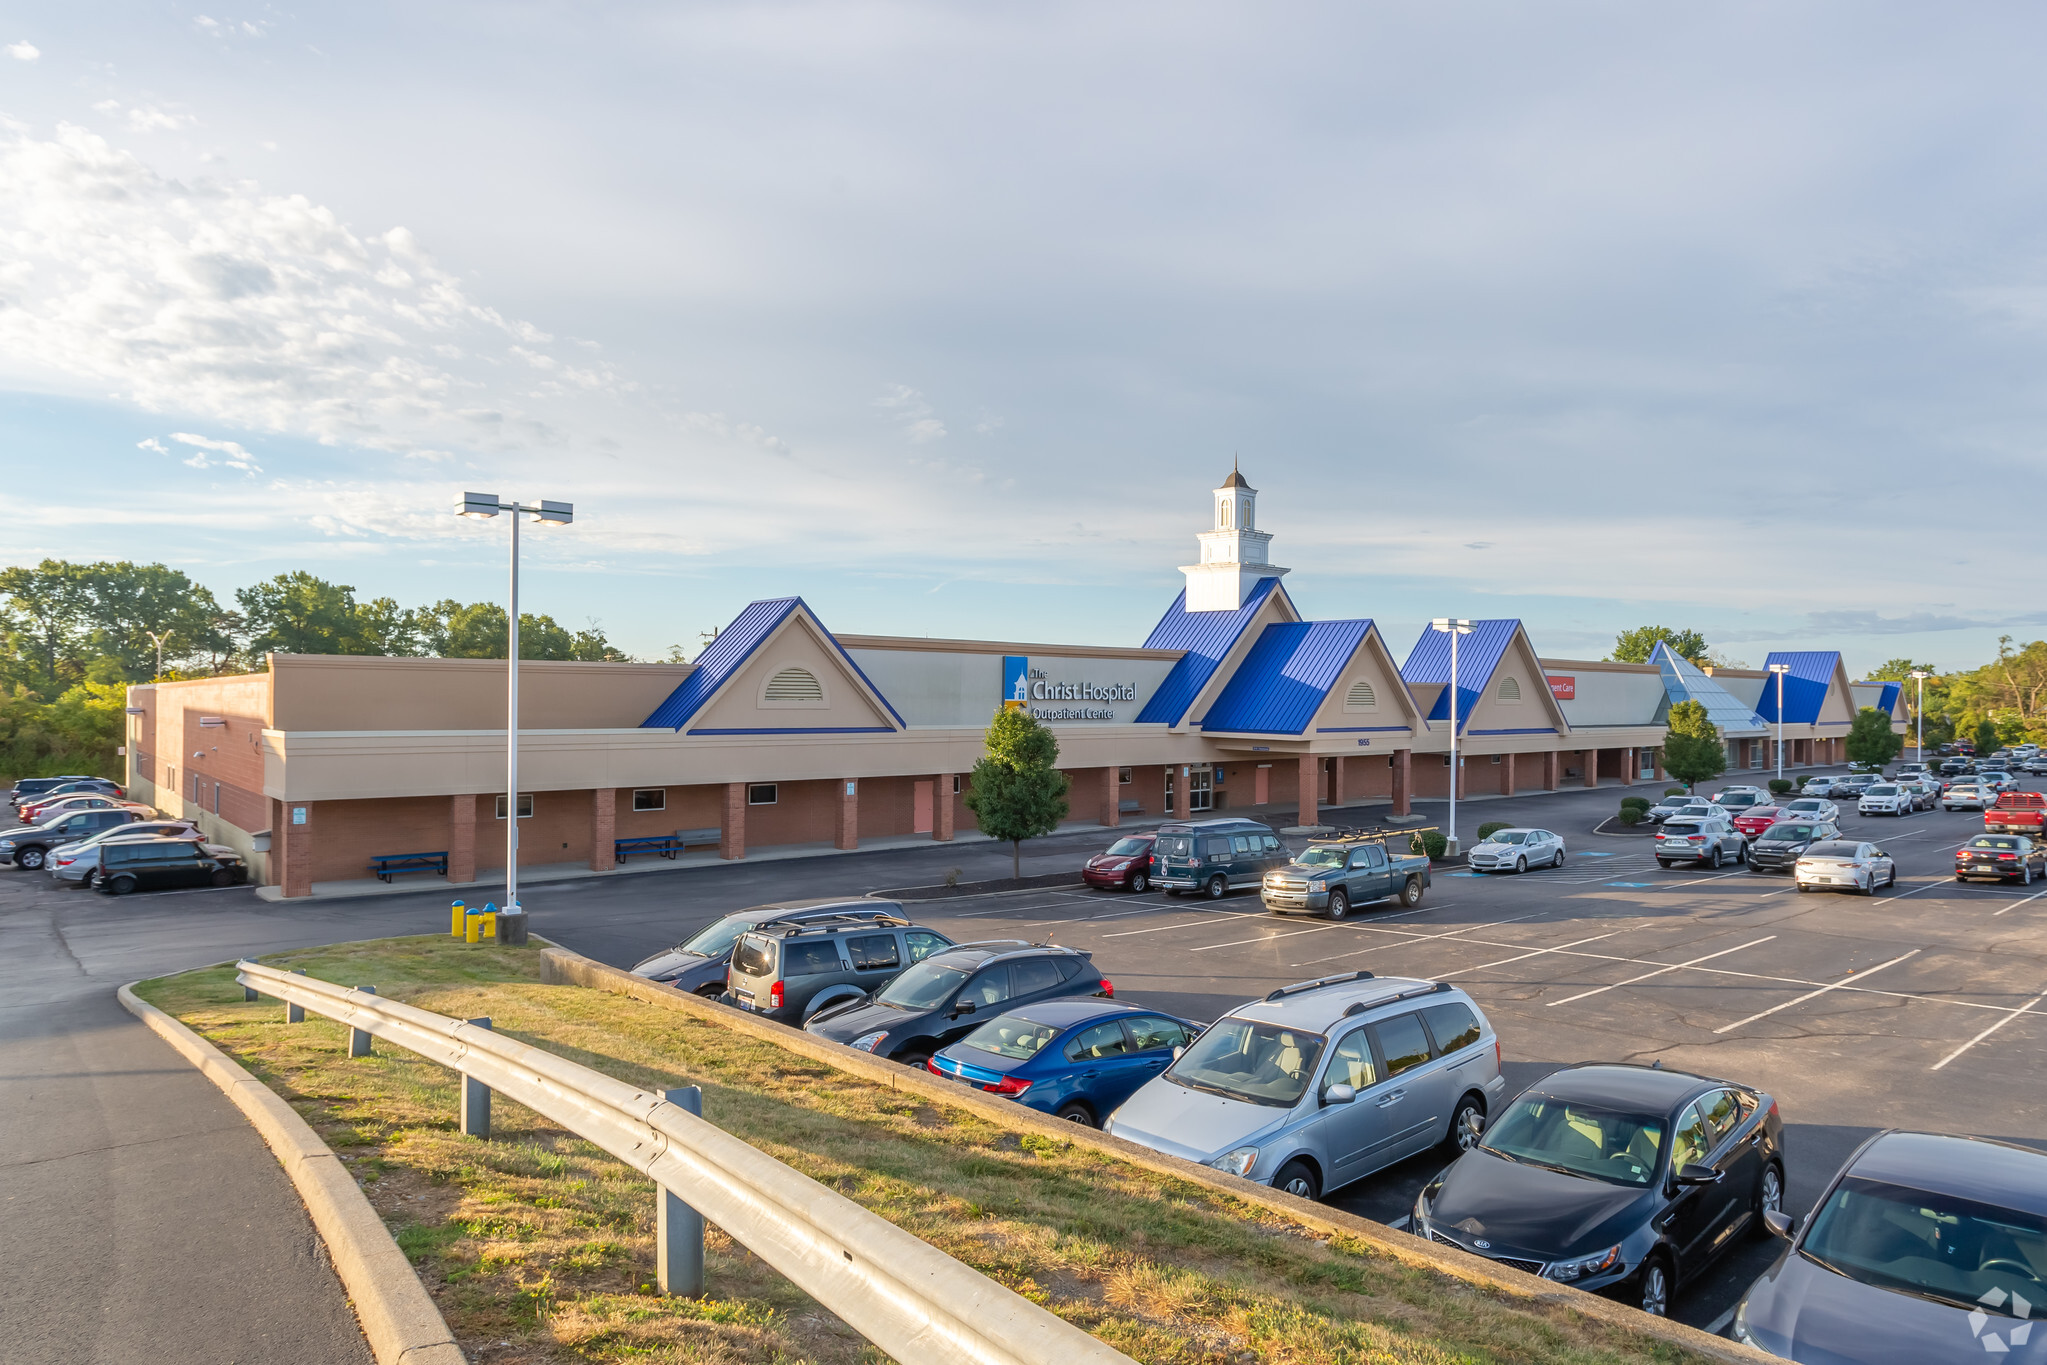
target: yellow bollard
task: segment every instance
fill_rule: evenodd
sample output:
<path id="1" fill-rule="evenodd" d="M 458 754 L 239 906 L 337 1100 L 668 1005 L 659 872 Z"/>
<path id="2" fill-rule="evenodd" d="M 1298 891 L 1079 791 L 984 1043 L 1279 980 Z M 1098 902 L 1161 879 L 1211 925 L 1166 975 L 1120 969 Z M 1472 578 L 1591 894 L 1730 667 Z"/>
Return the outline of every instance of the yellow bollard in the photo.
<path id="1" fill-rule="evenodd" d="M 464 902 L 457 900 L 451 905 L 451 936 L 457 939 L 465 938 L 465 923 L 468 913 Z"/>
<path id="2" fill-rule="evenodd" d="M 465 941 L 470 944 L 480 944 L 481 924 L 485 916 L 479 912 L 467 915 L 465 922 Z"/>
<path id="3" fill-rule="evenodd" d="M 494 912 L 486 912 L 478 917 L 481 922 L 480 929 L 480 938 L 495 941 L 497 936 L 496 924 L 497 916 Z"/>

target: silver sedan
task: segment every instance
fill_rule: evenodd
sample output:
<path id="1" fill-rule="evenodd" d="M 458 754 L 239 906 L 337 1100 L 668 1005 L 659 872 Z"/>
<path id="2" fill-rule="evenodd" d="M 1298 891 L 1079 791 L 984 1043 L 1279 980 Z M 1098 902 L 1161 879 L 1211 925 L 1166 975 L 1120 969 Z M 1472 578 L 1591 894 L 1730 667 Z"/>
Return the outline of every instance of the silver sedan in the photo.
<path id="1" fill-rule="evenodd" d="M 1896 884 L 1896 864 L 1890 856 L 1873 843 L 1832 840 L 1811 845 L 1798 859 L 1794 872 L 1796 888 L 1801 893 L 1811 890 L 1851 890 L 1867 897 Z"/>

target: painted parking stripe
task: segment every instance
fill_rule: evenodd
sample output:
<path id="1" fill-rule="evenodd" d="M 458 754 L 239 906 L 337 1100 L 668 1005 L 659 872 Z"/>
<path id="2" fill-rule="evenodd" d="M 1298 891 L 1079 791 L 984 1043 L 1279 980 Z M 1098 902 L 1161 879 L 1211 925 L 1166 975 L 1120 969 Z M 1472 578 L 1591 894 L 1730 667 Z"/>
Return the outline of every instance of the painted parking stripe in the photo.
<path id="1" fill-rule="evenodd" d="M 1263 935 L 1253 938 L 1200 946 L 1187 950 L 1193 952 L 1201 952 L 1251 944 L 1259 944 L 1306 934 L 1325 932 L 1334 929 L 1345 927 L 1339 923 L 1331 923 L 1307 928 Z"/>
<path id="2" fill-rule="evenodd" d="M 2007 1013 L 1933 1066 L 1930 1070 L 1939 1071 L 1974 1046 L 1986 1039 L 2017 1017 L 2031 1011 L 2032 1007 L 2047 999 L 2046 992 L 2025 1004 Z"/>
<path id="3" fill-rule="evenodd" d="M 1552 953 L 1560 953 L 1584 943 L 1594 942 L 1615 936 L 1619 931 L 1611 931 L 1607 933 L 1592 936 L 1554 947 L 1538 948 L 1512 956 L 1442 974 L 1435 978 L 1440 980 L 1470 972 L 1482 971 L 1520 961 L 1527 958 Z"/>
<path id="4" fill-rule="evenodd" d="M 1832 983 L 1738 1021 L 1713 1030 L 1715 1035 L 1720 1035 L 1836 990 L 1851 987 L 1874 974 L 1918 955 L 1923 950 L 1914 949 L 1889 961 L 1838 982 Z M 1921 995 L 1911 998 L 1928 998 Z"/>
<path id="5" fill-rule="evenodd" d="M 1681 970 L 1774 940 L 1777 935 L 1770 935 L 1747 943 L 1702 956 L 1685 962 L 1673 964 L 1609 985 L 1588 990 L 1560 1000 L 1546 1002 L 1546 1008 L 1571 1003 L 1615 989 L 1655 978 L 1669 972 Z"/>
<path id="6" fill-rule="evenodd" d="M 1424 934 L 1409 930 L 1391 930 L 1374 928 L 1370 926 L 1352 926 L 1370 932 L 1398 937 L 1396 941 L 1376 944 L 1371 947 L 1334 954 L 1289 964 L 1291 970 L 1358 956 L 1388 948 L 1396 948 L 1437 941 L 1482 942 L 1460 938 L 1465 934 L 1478 930 L 1535 918 L 1532 913 L 1501 921 L 1487 922 L 1434 934 Z"/>
<path id="7" fill-rule="evenodd" d="M 2023 905 L 2047 896 L 2047 891 L 2042 891 L 2025 897 L 2006 907 L 1993 913 L 1993 918 L 2009 913 Z"/>
<path id="8" fill-rule="evenodd" d="M 1173 929 L 1190 928 L 1201 926 L 1209 921 L 1184 921 L 1180 923 L 1119 932 L 1102 936 L 1106 938 L 1129 936 L 1159 932 Z M 1238 912 L 1217 910 L 1201 912 L 1210 915 L 1221 915 L 1235 917 L 1254 917 L 1263 918 L 1262 912 Z"/>

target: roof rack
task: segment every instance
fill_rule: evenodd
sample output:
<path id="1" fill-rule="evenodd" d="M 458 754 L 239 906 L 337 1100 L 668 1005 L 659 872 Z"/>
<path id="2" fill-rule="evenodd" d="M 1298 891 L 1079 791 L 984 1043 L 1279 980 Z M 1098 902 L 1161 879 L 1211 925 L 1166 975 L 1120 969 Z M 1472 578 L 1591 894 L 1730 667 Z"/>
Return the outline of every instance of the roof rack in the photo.
<path id="1" fill-rule="evenodd" d="M 1449 982 L 1439 981 L 1427 986 L 1411 988 L 1369 1001 L 1356 1002 L 1344 1009 L 1344 1017 L 1350 1017 L 1368 1010 L 1405 1000 L 1454 990 Z"/>
<path id="2" fill-rule="evenodd" d="M 1409 836 L 1438 831 L 1441 827 L 1423 825 L 1404 827 L 1375 827 L 1371 828 L 1335 826 L 1333 835 L 1315 836 L 1308 839 L 1309 843 L 1383 842 L 1396 836 Z"/>
<path id="3" fill-rule="evenodd" d="M 840 914 L 800 920 L 775 919 L 762 922 L 753 926 L 753 931 L 772 929 L 786 929 L 792 937 L 808 932 L 829 932 L 853 926 L 868 927 L 907 927 L 913 921 L 883 912 L 874 914 L 854 913 Z"/>
<path id="4" fill-rule="evenodd" d="M 1351 983 L 1363 980 L 1374 979 L 1374 973 L 1368 970 L 1360 970 L 1354 972 L 1331 976 L 1312 981 L 1297 983 L 1272 990 L 1263 1000 L 1269 1004 L 1293 995 L 1309 992 L 1331 986 Z"/>

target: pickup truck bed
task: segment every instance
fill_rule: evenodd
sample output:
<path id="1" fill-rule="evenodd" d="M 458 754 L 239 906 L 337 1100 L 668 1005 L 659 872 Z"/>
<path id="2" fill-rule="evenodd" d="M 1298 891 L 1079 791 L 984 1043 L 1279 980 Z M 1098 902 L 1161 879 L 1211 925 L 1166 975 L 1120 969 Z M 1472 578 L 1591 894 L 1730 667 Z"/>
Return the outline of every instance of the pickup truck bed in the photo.
<path id="1" fill-rule="evenodd" d="M 1985 832 L 2025 834 L 2037 838 L 2047 831 L 2047 796 L 2040 793 L 2009 791 L 1999 795 L 1994 804 L 1984 810 Z"/>

